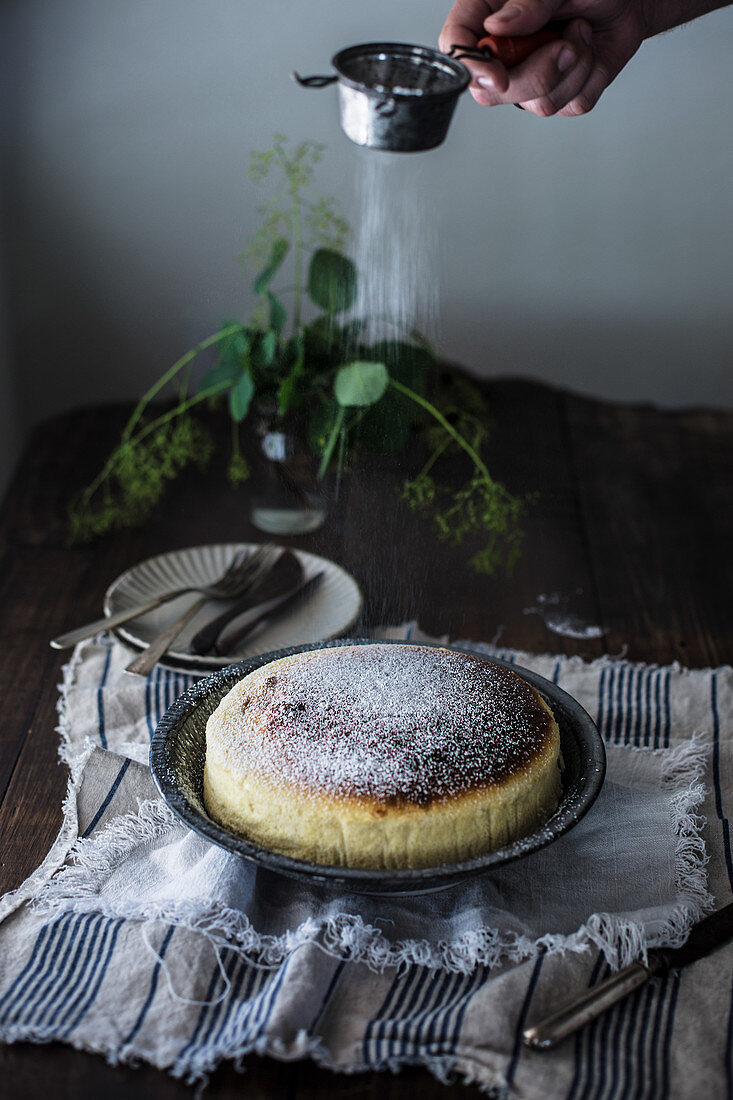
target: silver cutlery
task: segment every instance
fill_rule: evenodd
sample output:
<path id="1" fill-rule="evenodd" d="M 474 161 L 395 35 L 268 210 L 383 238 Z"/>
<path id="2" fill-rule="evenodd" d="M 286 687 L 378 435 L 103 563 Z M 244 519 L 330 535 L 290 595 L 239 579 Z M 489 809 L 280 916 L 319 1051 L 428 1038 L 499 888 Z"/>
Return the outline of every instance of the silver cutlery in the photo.
<path id="1" fill-rule="evenodd" d="M 679 969 L 707 955 L 733 938 L 733 903 L 706 917 L 694 926 L 685 944 L 679 948 L 655 948 L 648 951 L 646 963 L 637 961 L 594 986 L 583 996 L 571 1004 L 524 1031 L 523 1040 L 526 1045 L 537 1050 L 551 1049 L 568 1036 L 594 1019 L 654 977 L 661 976 L 673 969 Z"/>
<path id="2" fill-rule="evenodd" d="M 58 649 L 71 647 L 103 630 L 112 629 L 144 614 L 182 595 L 194 592 L 199 592 L 211 599 L 227 598 L 217 594 L 218 588 L 224 577 L 209 585 L 191 585 L 166 592 L 141 603 L 107 616 L 102 617 L 87 624 L 58 636 L 50 641 L 51 647 Z M 265 553 L 271 549 L 270 545 L 261 547 L 253 551 L 243 550 L 239 551 L 228 568 L 227 573 L 241 563 L 253 565 Z"/>
<path id="3" fill-rule="evenodd" d="M 199 655 L 207 654 L 213 649 L 221 633 L 230 622 L 252 608 L 256 605 L 263 604 L 287 594 L 303 579 L 303 568 L 299 559 L 291 550 L 283 550 L 267 573 L 239 600 L 203 626 L 193 637 L 189 646 L 190 652 Z"/>
<path id="4" fill-rule="evenodd" d="M 219 580 L 204 590 L 196 589 L 205 593 L 178 617 L 168 628 L 163 631 L 126 667 L 126 671 L 139 675 L 147 675 L 167 651 L 184 628 L 209 600 L 233 599 L 252 589 L 272 565 L 271 546 L 265 546 L 251 553 L 243 552 L 245 556 L 238 555 Z"/>
<path id="5" fill-rule="evenodd" d="M 218 641 L 215 647 L 216 654 L 222 656 L 232 653 L 236 646 L 253 633 L 260 624 L 280 617 L 291 610 L 298 604 L 312 595 L 320 584 L 324 575 L 322 571 L 304 580 L 283 596 L 266 606 L 246 624 Z"/>

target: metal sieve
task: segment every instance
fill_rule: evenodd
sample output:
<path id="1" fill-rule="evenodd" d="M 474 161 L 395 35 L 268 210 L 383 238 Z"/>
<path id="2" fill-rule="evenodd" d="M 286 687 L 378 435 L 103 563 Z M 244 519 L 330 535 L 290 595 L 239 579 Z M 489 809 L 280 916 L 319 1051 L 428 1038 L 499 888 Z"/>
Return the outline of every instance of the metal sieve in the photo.
<path id="1" fill-rule="evenodd" d="M 412 152 L 429 150 L 441 144 L 445 137 L 459 96 L 469 86 L 470 74 L 463 64 L 431 48 L 399 43 L 370 43 L 348 47 L 336 54 L 331 62 L 337 74 L 303 77 L 294 72 L 293 77 L 304 87 L 321 87 L 338 82 L 341 127 L 349 139 L 359 146 L 396 152 Z"/>

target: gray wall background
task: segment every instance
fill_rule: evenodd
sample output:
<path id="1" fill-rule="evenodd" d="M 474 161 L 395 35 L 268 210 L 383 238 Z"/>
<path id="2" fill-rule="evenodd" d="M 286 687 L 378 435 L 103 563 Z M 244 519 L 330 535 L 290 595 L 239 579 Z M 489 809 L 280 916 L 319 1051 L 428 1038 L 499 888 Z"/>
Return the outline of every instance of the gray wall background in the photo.
<path id="1" fill-rule="evenodd" d="M 335 0 L 114 0 L 7 0 L 0 9 L 2 88 L 3 239 L 0 245 L 0 490 L 30 424 L 78 404 L 135 397 L 184 350 L 228 317 L 241 315 L 251 301 L 236 258 L 257 226 L 261 191 L 246 177 L 250 150 L 266 149 L 275 130 L 329 146 L 317 180 L 323 192 L 335 195 L 353 223 L 356 180 L 365 157 L 338 130 L 335 89 L 307 93 L 289 79 L 290 72 L 328 72 L 331 54 L 351 43 L 384 39 L 434 44 L 449 0 L 372 0 L 368 5 Z M 509 108 L 482 110 L 464 96 L 445 144 L 434 152 L 402 159 L 400 185 L 417 189 L 437 223 L 441 246 L 439 346 L 443 354 L 483 375 L 528 375 L 606 398 L 671 406 L 732 404 L 733 152 L 730 117 L 733 9 L 725 9 L 646 43 L 594 111 L 584 118 L 541 120 Z"/>

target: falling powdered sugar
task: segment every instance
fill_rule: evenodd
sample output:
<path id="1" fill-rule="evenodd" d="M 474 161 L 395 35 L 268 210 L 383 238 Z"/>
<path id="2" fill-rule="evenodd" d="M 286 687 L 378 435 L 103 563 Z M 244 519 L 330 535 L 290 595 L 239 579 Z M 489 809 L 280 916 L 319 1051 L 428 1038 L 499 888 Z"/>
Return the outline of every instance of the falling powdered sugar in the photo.
<path id="1" fill-rule="evenodd" d="M 438 240 L 435 215 L 429 212 L 426 198 L 415 175 L 413 161 L 391 153 L 369 150 L 361 152 L 358 159 L 355 260 L 359 275 L 358 293 L 354 314 L 367 323 L 366 337 L 371 340 L 391 340 L 408 339 L 417 330 L 425 336 L 431 336 L 437 327 L 438 301 Z"/>

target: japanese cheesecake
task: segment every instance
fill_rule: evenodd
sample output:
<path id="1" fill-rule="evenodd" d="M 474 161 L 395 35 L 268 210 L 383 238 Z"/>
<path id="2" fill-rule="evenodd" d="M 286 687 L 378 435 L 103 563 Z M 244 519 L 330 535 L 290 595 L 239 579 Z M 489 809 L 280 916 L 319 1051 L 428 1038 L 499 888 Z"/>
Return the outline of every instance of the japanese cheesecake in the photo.
<path id="1" fill-rule="evenodd" d="M 211 818 L 268 849 L 320 864 L 377 869 L 429 867 L 462 861 L 498 848 L 533 831 L 553 813 L 560 798 L 560 735 L 553 714 L 541 696 L 513 671 L 472 654 L 417 645 L 376 643 L 315 649 L 277 659 L 248 674 L 230 690 L 207 722 L 204 800 Z"/>

